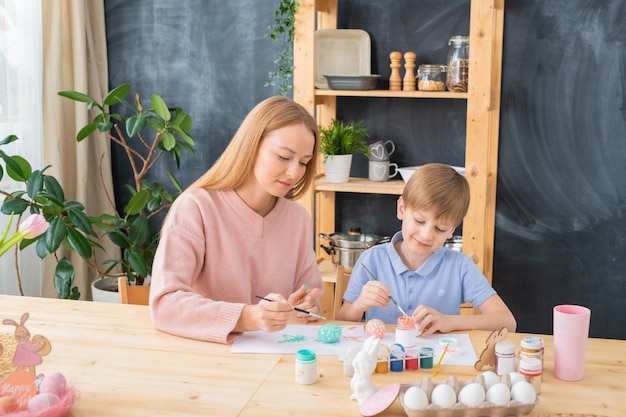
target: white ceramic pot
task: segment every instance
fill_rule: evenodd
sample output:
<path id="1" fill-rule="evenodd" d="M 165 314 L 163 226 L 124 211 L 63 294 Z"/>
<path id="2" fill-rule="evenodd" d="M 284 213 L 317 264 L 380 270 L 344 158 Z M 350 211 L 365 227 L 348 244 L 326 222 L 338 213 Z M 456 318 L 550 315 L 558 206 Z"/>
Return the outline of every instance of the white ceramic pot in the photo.
<path id="1" fill-rule="evenodd" d="M 120 303 L 117 278 L 111 277 L 106 277 L 102 278 L 99 278 L 94 281 L 91 286 L 92 292 L 92 300 L 97 302 Z"/>
<path id="2" fill-rule="evenodd" d="M 324 163 L 326 178 L 327 183 L 347 183 L 349 180 L 352 158 L 352 154 L 347 155 L 330 155 L 325 158 Z"/>

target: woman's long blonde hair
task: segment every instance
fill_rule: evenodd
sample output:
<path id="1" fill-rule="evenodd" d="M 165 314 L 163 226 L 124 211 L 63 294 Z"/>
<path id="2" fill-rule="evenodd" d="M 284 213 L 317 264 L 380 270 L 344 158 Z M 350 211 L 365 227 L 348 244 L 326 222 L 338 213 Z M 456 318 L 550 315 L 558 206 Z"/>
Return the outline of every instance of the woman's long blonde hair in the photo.
<path id="1" fill-rule="evenodd" d="M 306 191 L 314 179 L 319 151 L 319 134 L 317 125 L 313 117 L 303 106 L 283 96 L 273 96 L 257 104 L 247 115 L 225 150 L 209 170 L 187 188 L 189 190 L 200 188 L 223 189 L 234 189 L 242 185 L 252 172 L 259 146 L 263 138 L 272 131 L 288 126 L 302 123 L 313 132 L 315 140 L 312 157 L 306 168 L 305 174 L 294 186 L 285 198 L 296 199 Z"/>

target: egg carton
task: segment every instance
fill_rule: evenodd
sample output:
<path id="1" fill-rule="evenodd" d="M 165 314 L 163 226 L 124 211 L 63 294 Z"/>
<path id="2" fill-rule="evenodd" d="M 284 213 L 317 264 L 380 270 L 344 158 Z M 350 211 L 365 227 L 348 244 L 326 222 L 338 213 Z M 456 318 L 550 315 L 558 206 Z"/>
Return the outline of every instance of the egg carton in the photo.
<path id="1" fill-rule="evenodd" d="M 430 377 L 426 377 L 420 382 L 413 384 L 401 384 L 400 391 L 400 400 L 403 408 L 408 417 L 495 417 L 518 416 L 527 416 L 539 402 L 538 396 L 533 404 L 523 404 L 515 400 L 510 400 L 505 406 L 497 406 L 491 402 L 485 401 L 477 407 L 469 407 L 462 403 L 458 402 L 451 408 L 443 408 L 435 404 L 430 403 L 424 410 L 416 410 L 408 409 L 404 403 L 404 395 L 408 388 L 415 386 L 422 389 L 430 400 L 433 389 L 438 385 L 443 384 L 449 384 L 454 390 L 458 398 L 459 391 L 466 385 L 475 382 L 486 388 L 486 384 L 482 375 L 478 375 L 475 379 L 460 381 L 454 376 L 439 383 L 434 383 Z M 512 385 L 509 376 L 505 374 L 500 381 L 507 384 L 510 389 Z"/>

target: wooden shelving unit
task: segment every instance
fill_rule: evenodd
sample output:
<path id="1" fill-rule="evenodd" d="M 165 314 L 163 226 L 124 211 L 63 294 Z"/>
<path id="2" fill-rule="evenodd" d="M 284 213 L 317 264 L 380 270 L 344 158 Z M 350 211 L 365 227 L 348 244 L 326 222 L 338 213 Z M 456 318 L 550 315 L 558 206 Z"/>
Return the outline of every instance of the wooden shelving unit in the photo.
<path id="1" fill-rule="evenodd" d="M 434 98 L 467 100 L 465 168 L 471 191 L 471 200 L 468 213 L 463 222 L 463 252 L 468 254 L 492 284 L 492 274 L 497 167 L 504 8 L 504 0 L 470 0 L 470 61 L 469 68 L 470 80 L 468 93 L 372 90 L 360 91 L 316 89 L 314 85 L 314 34 L 316 29 L 335 29 L 337 24 L 337 0 L 300 0 L 296 18 L 294 52 L 294 99 L 311 111 L 320 125 L 328 125 L 336 113 L 336 97 L 342 96 L 361 97 L 394 97 L 400 99 Z M 398 195 L 402 193 L 402 181 L 377 183 L 354 178 L 347 184 L 329 184 L 324 182 L 323 167 L 321 163 L 318 167 L 319 176 L 312 191 L 300 201 L 313 216 L 315 227 L 315 243 L 320 261 L 329 260 L 328 255 L 319 248 L 318 238 L 319 232 L 331 233 L 335 231 L 335 196 L 337 192 L 388 194 Z M 332 281 L 335 277 L 326 276 L 327 281 Z M 417 2 L 415 6 L 417 13 L 420 7 Z M 322 270 L 330 270 L 325 266 Z"/>

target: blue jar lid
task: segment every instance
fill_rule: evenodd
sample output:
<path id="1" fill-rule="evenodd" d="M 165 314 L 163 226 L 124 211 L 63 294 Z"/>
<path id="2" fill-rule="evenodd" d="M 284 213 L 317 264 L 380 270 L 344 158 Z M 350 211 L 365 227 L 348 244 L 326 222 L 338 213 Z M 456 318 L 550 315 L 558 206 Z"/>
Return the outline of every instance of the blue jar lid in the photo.
<path id="1" fill-rule="evenodd" d="M 306 349 L 302 350 L 297 351 L 296 356 L 296 360 L 299 361 L 304 362 L 308 362 L 315 361 L 316 359 L 316 355 L 314 351 Z"/>

